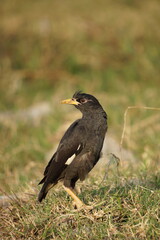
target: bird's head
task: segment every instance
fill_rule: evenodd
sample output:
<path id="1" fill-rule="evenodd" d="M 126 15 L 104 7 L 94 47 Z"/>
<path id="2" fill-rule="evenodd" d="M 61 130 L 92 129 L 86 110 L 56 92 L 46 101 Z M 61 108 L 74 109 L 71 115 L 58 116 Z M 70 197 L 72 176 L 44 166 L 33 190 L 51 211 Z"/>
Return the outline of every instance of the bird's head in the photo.
<path id="1" fill-rule="evenodd" d="M 99 108 L 102 108 L 99 102 L 94 96 L 89 94 L 83 93 L 80 91 L 79 92 L 75 92 L 72 98 L 70 99 L 63 100 L 61 103 L 64 104 L 69 104 L 73 105 L 83 113 L 87 111 Z"/>

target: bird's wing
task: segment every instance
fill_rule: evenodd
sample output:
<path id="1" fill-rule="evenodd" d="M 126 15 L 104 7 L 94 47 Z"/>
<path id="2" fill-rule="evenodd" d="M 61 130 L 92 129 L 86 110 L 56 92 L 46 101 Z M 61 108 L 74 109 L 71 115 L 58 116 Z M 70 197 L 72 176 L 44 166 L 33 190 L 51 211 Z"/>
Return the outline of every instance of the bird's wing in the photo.
<path id="1" fill-rule="evenodd" d="M 55 152 L 45 169 L 44 173 L 44 177 L 39 184 L 46 182 L 44 181 L 46 180 L 51 183 L 56 182 L 57 179 L 65 168 L 66 166 L 65 164 L 68 158 L 69 158 L 74 154 L 75 154 L 80 144 L 80 136 L 78 135 L 81 135 L 79 131 L 78 126 L 80 120 L 76 120 L 68 129 L 65 133 L 61 140 L 56 152 Z"/>

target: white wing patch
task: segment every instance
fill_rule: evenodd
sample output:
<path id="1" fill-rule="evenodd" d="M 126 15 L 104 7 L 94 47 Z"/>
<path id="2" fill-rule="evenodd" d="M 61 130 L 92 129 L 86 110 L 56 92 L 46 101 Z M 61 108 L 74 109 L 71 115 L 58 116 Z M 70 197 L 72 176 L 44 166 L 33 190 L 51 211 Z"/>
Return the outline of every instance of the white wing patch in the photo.
<path id="1" fill-rule="evenodd" d="M 73 155 L 69 158 L 68 159 L 65 164 L 69 165 L 73 160 L 75 158 L 75 154 Z"/>
<path id="2" fill-rule="evenodd" d="M 65 164 L 70 165 L 68 164 L 72 164 L 71 163 L 75 157 L 75 154 L 73 155 L 69 158 L 68 159 Z M 80 149 L 81 145 L 79 143 L 77 150 L 78 151 Z"/>

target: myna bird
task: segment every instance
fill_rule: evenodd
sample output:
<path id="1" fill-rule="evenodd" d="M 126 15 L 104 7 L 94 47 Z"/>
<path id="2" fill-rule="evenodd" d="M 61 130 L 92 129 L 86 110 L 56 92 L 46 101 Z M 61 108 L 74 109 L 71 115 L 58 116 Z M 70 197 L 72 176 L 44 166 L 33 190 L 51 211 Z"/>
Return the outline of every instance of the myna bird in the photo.
<path id="1" fill-rule="evenodd" d="M 87 175 L 92 169 L 98 161 L 100 157 L 103 144 L 105 136 L 107 129 L 107 115 L 100 104 L 98 100 L 92 95 L 80 92 L 76 92 L 71 99 L 64 100 L 60 103 L 67 104 L 71 104 L 81 111 L 82 115 L 82 118 L 75 121 L 71 125 L 67 130 L 62 138 L 56 151 L 53 155 L 51 159 L 45 169 L 44 173 L 44 177 L 39 184 L 43 184 L 40 192 L 38 198 L 40 203 L 46 196 L 50 188 L 57 184 L 60 180 L 63 181 L 64 188 L 69 195 L 73 198 L 77 208 L 83 207 L 84 203 L 75 195 L 75 184 L 79 178 L 82 182 Z M 68 165 L 66 164 L 67 160 L 73 155 L 75 155 L 73 161 Z"/>

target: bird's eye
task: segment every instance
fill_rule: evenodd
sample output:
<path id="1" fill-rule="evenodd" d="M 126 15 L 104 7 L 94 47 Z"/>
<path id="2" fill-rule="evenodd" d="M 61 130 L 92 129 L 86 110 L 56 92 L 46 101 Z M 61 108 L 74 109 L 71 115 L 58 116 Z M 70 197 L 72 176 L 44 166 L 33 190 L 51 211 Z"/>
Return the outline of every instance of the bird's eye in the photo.
<path id="1" fill-rule="evenodd" d="M 88 101 L 85 99 L 80 99 L 80 103 L 84 103 Z"/>

